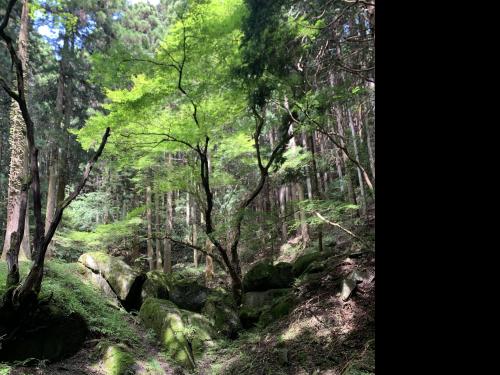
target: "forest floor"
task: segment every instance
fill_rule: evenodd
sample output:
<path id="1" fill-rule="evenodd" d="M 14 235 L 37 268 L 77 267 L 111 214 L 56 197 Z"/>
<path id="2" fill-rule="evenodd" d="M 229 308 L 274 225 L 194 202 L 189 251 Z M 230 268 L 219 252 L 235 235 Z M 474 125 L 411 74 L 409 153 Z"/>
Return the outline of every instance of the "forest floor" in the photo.
<path id="1" fill-rule="evenodd" d="M 336 235 L 337 242 L 332 250 L 334 255 L 326 259 L 326 267 L 321 271 L 296 280 L 293 289 L 298 303 L 291 313 L 264 328 L 258 327 L 242 332 L 237 340 L 223 340 L 212 347 L 200 361 L 194 373 L 200 375 L 232 374 L 251 375 L 370 375 L 375 373 L 374 355 L 375 339 L 375 261 L 373 252 L 359 252 L 350 240 Z M 85 311 L 90 317 L 103 312 L 97 323 L 98 329 L 91 333 L 81 350 L 73 356 L 57 363 L 33 362 L 28 365 L 21 363 L 0 367 L 0 375 L 43 375 L 67 375 L 72 374 L 107 375 L 98 343 L 103 340 L 125 343 L 131 350 L 135 360 L 135 374 L 168 375 L 186 374 L 184 370 L 167 360 L 163 354 L 154 335 L 143 326 L 136 314 L 104 306 L 102 301 L 96 301 L 96 306 L 84 304 L 90 297 L 80 298 L 81 307 L 72 300 L 73 295 L 69 295 L 63 302 L 75 309 Z M 78 290 L 79 286 L 63 272 L 74 273 L 76 269 L 67 269 L 68 265 L 56 263 L 50 266 L 46 293 L 57 289 L 54 280 L 66 287 L 73 287 L 76 295 L 87 292 Z M 362 270 L 370 275 L 369 280 L 358 284 L 351 296 L 344 302 L 341 297 L 342 281 L 355 270 Z M 113 338 L 106 334 L 106 330 L 113 333 Z"/>

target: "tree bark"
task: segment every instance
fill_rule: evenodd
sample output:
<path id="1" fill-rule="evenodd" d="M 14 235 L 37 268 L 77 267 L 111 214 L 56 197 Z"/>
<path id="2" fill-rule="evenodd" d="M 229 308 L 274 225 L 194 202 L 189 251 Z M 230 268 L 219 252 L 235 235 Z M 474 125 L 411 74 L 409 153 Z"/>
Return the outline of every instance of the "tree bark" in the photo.
<path id="1" fill-rule="evenodd" d="M 172 243 L 169 238 L 173 235 L 173 212 L 174 214 L 173 205 L 173 192 L 169 190 L 166 194 L 166 214 L 165 229 L 166 235 L 164 239 L 164 254 L 163 269 L 165 273 L 172 273 Z M 169 169 L 172 165 L 172 155 L 168 153 L 167 160 L 167 166 Z"/>
<path id="2" fill-rule="evenodd" d="M 6 227 L 2 255 L 2 259 L 6 258 L 7 251 L 11 249 L 11 236 L 13 232 L 19 232 L 20 215 L 21 207 L 21 187 L 28 174 L 26 167 L 28 158 L 26 138 L 24 134 L 26 125 L 18 102 L 13 101 L 11 107 L 10 118 L 11 122 L 9 142 L 11 151 L 9 175 L 7 206 L 7 214 Z M 21 18 L 20 29 L 18 39 L 18 57 L 22 66 L 24 82 L 27 82 L 28 70 L 27 66 L 28 62 L 28 43 L 29 21 L 29 5 L 28 0 L 23 0 Z M 29 230 L 24 230 L 22 247 L 29 253 Z M 24 94 L 26 95 L 26 85 L 24 85 Z M 21 221 L 25 222 L 24 216 Z"/>
<path id="3" fill-rule="evenodd" d="M 161 242 L 159 234 L 160 232 L 160 210 L 159 193 L 155 192 L 154 194 L 155 198 L 155 228 L 154 235 L 155 239 L 156 269 L 161 270 L 162 268 L 162 255 L 163 253 L 161 247 Z"/>
<path id="4" fill-rule="evenodd" d="M 363 178 L 361 169 L 358 167 L 356 168 L 357 172 L 360 189 L 361 197 L 361 212 L 362 216 L 366 216 L 367 201 L 365 192 Z M 357 143 L 356 136 L 356 130 L 355 132 L 352 116 L 350 109 L 348 109 L 348 121 L 352 136 L 352 140 L 354 151 L 355 159 L 359 165 L 360 161 Z"/>
<path id="5" fill-rule="evenodd" d="M 152 241 L 152 208 L 151 191 L 151 187 L 148 185 L 146 188 L 146 203 L 147 209 L 146 207 L 147 225 L 147 254 L 149 266 L 149 270 L 151 271 L 155 269 L 155 262 L 153 246 Z"/>
<path id="6" fill-rule="evenodd" d="M 311 186 L 312 194 L 314 199 L 320 199 L 321 195 L 318 181 L 318 177 L 316 159 L 314 143 L 314 138 L 312 133 L 306 135 L 307 147 L 311 154 L 310 174 Z M 318 251 L 323 251 L 323 231 L 322 224 L 319 224 L 317 228 L 318 246 Z"/>

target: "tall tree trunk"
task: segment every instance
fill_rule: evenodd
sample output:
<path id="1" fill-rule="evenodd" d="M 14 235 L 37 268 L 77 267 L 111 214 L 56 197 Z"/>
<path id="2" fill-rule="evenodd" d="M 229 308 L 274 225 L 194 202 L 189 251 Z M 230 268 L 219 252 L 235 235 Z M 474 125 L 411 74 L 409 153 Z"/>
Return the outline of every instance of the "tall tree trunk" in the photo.
<path id="1" fill-rule="evenodd" d="M 279 204 L 281 220 L 281 233 L 282 241 L 284 244 L 287 240 L 288 234 L 286 219 L 286 187 L 285 185 L 281 185 L 279 189 Z"/>
<path id="2" fill-rule="evenodd" d="M 149 266 L 150 271 L 155 269 L 155 263 L 153 246 L 152 241 L 152 210 L 151 187 L 148 185 L 146 189 L 146 203 L 147 209 L 146 213 L 147 219 L 147 254 Z"/>
<path id="3" fill-rule="evenodd" d="M 161 247 L 161 242 L 159 234 L 160 232 L 160 204 L 159 193 L 155 192 L 154 197 L 155 195 L 155 230 L 154 232 L 156 252 L 155 251 L 156 257 L 156 268 L 159 270 L 163 269 L 162 268 L 162 255 L 163 253 Z"/>
<path id="4" fill-rule="evenodd" d="M 356 168 L 357 172 L 360 189 L 361 197 L 361 212 L 362 216 L 366 216 L 367 201 L 365 192 L 363 178 L 361 169 L 358 167 Z M 356 133 L 350 109 L 348 109 L 348 121 L 352 136 L 352 141 L 354 150 L 355 160 L 359 163 L 360 161 L 358 149 L 356 137 Z"/>
<path id="5" fill-rule="evenodd" d="M 2 255 L 2 259 L 5 259 L 7 252 L 11 247 L 11 237 L 13 232 L 17 232 L 19 228 L 21 209 L 21 186 L 29 174 L 28 169 L 26 169 L 28 155 L 27 150 L 27 141 L 25 135 L 25 130 L 26 126 L 22 116 L 21 111 L 17 102 L 13 101 L 11 107 L 10 118 L 11 122 L 9 139 L 11 152 L 7 204 L 7 218 L 5 234 Z M 23 70 L 24 81 L 27 82 L 28 71 L 27 67 L 28 59 L 29 6 L 28 0 L 22 0 L 22 6 L 21 23 L 18 41 L 18 56 L 22 64 Z M 29 226 L 23 235 L 24 249 L 28 248 L 29 253 Z M 14 267 L 17 267 L 17 256 Z M 26 92 L 27 83 L 24 87 Z M 22 221 L 26 222 L 23 216 Z"/>
<path id="6" fill-rule="evenodd" d="M 349 161 L 346 153 L 342 151 L 343 158 L 342 159 L 344 167 L 345 176 L 345 180 L 347 187 L 348 198 L 351 203 L 357 204 L 356 197 L 353 186 L 352 181 L 351 173 L 349 165 Z M 345 138 L 344 133 L 344 129 L 343 122 L 344 118 L 342 112 L 339 108 L 335 107 L 335 111 L 337 118 L 337 124 L 338 128 L 337 129 L 340 136 L 339 139 L 340 146 L 345 149 L 347 146 L 344 141 Z"/>
<path id="7" fill-rule="evenodd" d="M 315 151 L 313 134 L 307 134 L 306 139 L 307 143 L 307 147 L 311 154 L 310 174 L 312 195 L 314 199 L 320 199 L 321 195 L 318 181 L 318 177 Z M 317 228 L 318 244 L 318 250 L 321 251 L 323 250 L 323 231 L 322 224 L 319 224 Z"/>
<path id="8" fill-rule="evenodd" d="M 208 255 L 209 254 L 213 254 L 214 246 L 211 241 L 207 238 L 205 242 L 205 248 L 207 252 L 208 253 L 206 257 L 205 268 L 205 280 L 206 284 L 213 280 L 214 276 L 214 269 L 213 260 L 212 256 Z"/>
<path id="9" fill-rule="evenodd" d="M 166 235 L 164 239 L 164 254 L 163 269 L 165 273 L 172 273 L 172 243 L 168 237 L 171 237 L 173 233 L 173 212 L 174 214 L 173 205 L 173 192 L 169 190 L 166 194 L 166 214 L 165 229 Z M 172 165 L 172 155 L 168 153 L 167 160 L 167 166 L 169 169 Z"/>
<path id="10" fill-rule="evenodd" d="M 192 238 L 191 242 L 193 245 L 197 245 L 197 224 L 199 215 L 197 213 L 196 207 L 194 199 L 191 199 L 191 218 L 192 234 Z M 200 257 L 198 250 L 194 249 L 193 250 L 193 258 L 194 268 L 198 268 Z"/>

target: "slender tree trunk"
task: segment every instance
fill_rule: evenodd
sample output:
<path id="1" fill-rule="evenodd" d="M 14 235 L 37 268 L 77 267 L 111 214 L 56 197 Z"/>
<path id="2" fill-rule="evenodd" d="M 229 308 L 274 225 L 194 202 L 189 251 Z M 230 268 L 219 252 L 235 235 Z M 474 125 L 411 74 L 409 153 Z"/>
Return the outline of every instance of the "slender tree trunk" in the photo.
<path id="1" fill-rule="evenodd" d="M 197 239 L 198 241 L 197 234 L 197 219 L 199 216 L 196 209 L 195 200 L 191 198 L 191 215 L 192 237 L 192 243 L 193 245 L 197 245 Z M 193 251 L 193 259 L 194 267 L 197 268 L 199 264 L 200 256 L 199 252 L 195 249 Z"/>
<path id="2" fill-rule="evenodd" d="M 26 167 L 28 155 L 27 148 L 27 142 L 25 134 L 26 125 L 23 119 L 21 111 L 17 102 L 13 101 L 11 107 L 10 118 L 11 122 L 9 139 L 11 152 L 8 188 L 7 207 L 7 220 L 2 255 L 2 259 L 5 259 L 7 252 L 11 247 L 11 237 L 12 233 L 18 231 L 19 227 L 21 210 L 21 186 L 30 173 Z M 28 43 L 29 21 L 29 5 L 28 0 L 22 0 L 22 6 L 21 23 L 18 41 L 18 56 L 22 64 L 23 70 L 24 81 L 27 82 L 28 70 Z M 28 246 L 29 230 L 25 230 L 23 235 L 24 249 Z M 18 267 L 16 258 L 14 267 Z M 26 92 L 27 83 L 24 87 Z M 23 216 L 22 221 L 26 222 Z"/>
<path id="3" fill-rule="evenodd" d="M 173 205 L 173 192 L 169 190 L 166 194 L 166 214 L 165 229 L 166 235 L 164 241 L 164 256 L 163 269 L 165 273 L 172 273 L 172 242 L 166 237 L 171 237 L 173 233 L 173 212 L 174 214 Z M 172 164 L 172 157 L 170 153 L 167 157 L 167 167 L 170 168 Z"/>
<path id="4" fill-rule="evenodd" d="M 149 269 L 150 271 L 155 269 L 155 263 L 153 246 L 152 241 L 152 210 L 151 187 L 148 185 L 146 189 L 146 203 L 147 209 L 146 213 L 147 217 L 147 254 L 149 265 Z"/>
<path id="5" fill-rule="evenodd" d="M 281 221 L 281 233 L 282 241 L 284 244 L 287 240 L 288 234 L 286 219 L 286 189 L 285 185 L 281 185 L 279 189 L 279 202 Z"/>
<path id="6" fill-rule="evenodd" d="M 365 192 L 363 178 L 361 169 L 358 167 L 356 168 L 357 172 L 360 189 L 361 197 L 361 212 L 362 216 L 366 216 L 367 201 Z M 350 109 L 347 110 L 348 114 L 349 125 L 351 132 L 352 136 L 352 140 L 354 151 L 355 159 L 359 165 L 360 160 L 356 138 L 356 132 L 354 128 L 353 120 Z"/>
<path id="7" fill-rule="evenodd" d="M 159 270 L 163 269 L 162 268 L 162 256 L 163 252 L 161 246 L 161 242 L 159 234 L 160 232 L 160 200 L 159 193 L 155 192 L 154 194 L 155 198 L 154 197 L 155 203 L 155 232 L 154 230 L 155 243 L 156 253 L 155 251 L 156 257 L 156 268 Z"/>
<path id="8" fill-rule="evenodd" d="M 213 280 L 214 276 L 214 271 L 213 258 L 209 255 L 206 256 L 205 269 L 205 278 L 206 284 Z M 207 238 L 205 242 L 205 248 L 208 254 L 213 254 L 214 245 L 213 245 L 211 241 Z"/>
<path id="9" fill-rule="evenodd" d="M 356 197 L 353 186 L 352 181 L 351 172 L 349 166 L 349 161 L 347 155 L 342 150 L 344 168 L 345 174 L 345 179 L 347 187 L 348 198 L 351 203 L 357 204 Z M 344 135 L 343 118 L 342 111 L 338 108 L 334 108 L 337 116 L 338 132 L 340 136 L 340 146 L 345 149 L 347 146 L 344 141 L 345 137 Z"/>
<path id="10" fill-rule="evenodd" d="M 320 199 L 321 195 L 318 181 L 318 177 L 315 151 L 313 134 L 307 134 L 306 141 L 307 139 L 307 145 L 308 149 L 311 153 L 311 157 L 310 174 L 312 194 L 314 199 Z M 317 229 L 318 243 L 318 250 L 321 251 L 323 250 L 323 231 L 322 224 L 319 224 Z"/>

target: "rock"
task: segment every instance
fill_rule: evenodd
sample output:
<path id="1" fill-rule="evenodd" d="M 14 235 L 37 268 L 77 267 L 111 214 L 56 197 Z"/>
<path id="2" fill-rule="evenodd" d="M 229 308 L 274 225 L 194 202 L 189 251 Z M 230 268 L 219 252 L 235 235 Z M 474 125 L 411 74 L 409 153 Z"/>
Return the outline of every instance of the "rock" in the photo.
<path id="1" fill-rule="evenodd" d="M 291 288 L 284 288 L 282 289 L 274 289 L 268 290 L 264 292 L 248 292 L 243 294 L 242 299 L 242 307 L 257 309 L 262 309 L 265 305 L 270 306 L 273 304 L 274 300 L 287 294 L 291 292 Z"/>
<path id="2" fill-rule="evenodd" d="M 297 277 L 301 275 L 311 263 L 319 259 L 322 259 L 325 255 L 324 253 L 320 252 L 312 252 L 301 256 L 296 259 L 292 267 L 292 271 L 294 276 Z"/>
<path id="3" fill-rule="evenodd" d="M 141 303 L 141 295 L 142 285 L 146 279 L 146 276 L 134 270 L 121 259 L 109 255 L 103 252 L 89 252 L 81 255 L 78 261 L 91 270 L 105 278 L 113 291 L 127 310 L 138 309 Z"/>
<path id="4" fill-rule="evenodd" d="M 340 297 L 343 301 L 347 301 L 347 300 L 356 287 L 357 284 L 356 281 L 350 278 L 345 278 L 347 279 L 343 279 L 342 284 L 341 296 Z"/>
<path id="5" fill-rule="evenodd" d="M 297 301 L 294 295 L 290 294 L 291 295 L 286 295 L 275 300 L 273 304 L 269 308 L 264 310 L 260 316 L 258 322 L 260 326 L 264 327 L 273 322 L 289 314 L 297 304 Z"/>
<path id="6" fill-rule="evenodd" d="M 134 369 L 135 361 L 133 357 L 130 353 L 128 348 L 123 344 L 112 344 L 108 342 L 100 342 L 97 347 L 98 351 L 103 352 L 103 368 L 106 375 L 127 375 L 135 373 Z"/>
<path id="7" fill-rule="evenodd" d="M 169 299 L 169 291 L 172 285 L 172 280 L 170 276 L 165 273 L 161 271 L 149 271 L 146 275 L 146 280 L 142 286 L 141 297 L 142 301 L 144 301 L 149 297 L 163 299 Z"/>
<path id="8" fill-rule="evenodd" d="M 283 289 L 273 289 L 263 292 L 248 292 L 243 294 L 242 301 L 242 306 L 239 313 L 239 317 L 244 328 L 248 328 L 252 327 L 260 320 L 261 316 L 265 311 L 269 310 L 276 300 L 281 297 L 288 295 L 292 291 L 288 287 Z"/>
<path id="9" fill-rule="evenodd" d="M 152 298 L 147 298 L 141 307 L 139 315 L 146 327 L 153 329 L 160 340 L 167 355 L 173 360 L 182 366 L 188 369 L 194 369 L 195 362 L 218 336 L 214 328 L 208 319 L 203 315 L 180 309 L 171 301 Z"/>
<path id="10" fill-rule="evenodd" d="M 17 332 L 14 339 L 6 342 L 4 340 L 0 349 L 0 361 L 18 361 L 33 358 L 41 360 L 57 361 L 69 357 L 78 351 L 82 346 L 88 332 L 88 328 L 84 319 L 78 313 L 65 314 L 57 307 L 53 305 L 46 305 L 40 307 L 27 323 L 25 321 Z"/>
<path id="11" fill-rule="evenodd" d="M 236 338 L 238 333 L 242 328 L 242 324 L 241 322 L 235 306 L 234 301 L 231 301 L 231 297 L 218 294 L 212 293 L 208 298 L 201 312 L 210 320 L 217 332 L 231 339 Z"/>
<path id="12" fill-rule="evenodd" d="M 302 274 L 307 274 L 323 272 L 326 268 L 326 261 L 324 260 L 315 260 L 306 267 Z"/>
<path id="13" fill-rule="evenodd" d="M 243 288 L 245 292 L 256 291 L 263 291 L 271 289 L 285 288 L 290 287 L 293 281 L 293 273 L 291 264 L 283 262 L 275 265 L 268 261 L 261 261 L 254 265 L 245 275 L 243 279 Z"/>
<path id="14" fill-rule="evenodd" d="M 108 298 L 111 304 L 116 307 L 121 308 L 121 305 L 116 295 L 106 280 L 101 274 L 95 273 L 91 270 L 86 267 L 82 266 L 83 271 L 83 275 L 102 291 Z"/>
<path id="15" fill-rule="evenodd" d="M 173 284 L 169 292 L 169 299 L 174 303 L 180 308 L 196 312 L 200 312 L 204 306 L 209 294 L 209 289 L 206 287 L 195 282 L 189 281 L 191 282 L 182 282 Z"/>
<path id="16" fill-rule="evenodd" d="M 243 327 L 246 329 L 248 329 L 256 325 L 259 320 L 261 313 L 262 315 L 262 310 L 258 309 L 248 308 L 250 307 L 242 307 L 239 312 L 239 317 Z"/>

